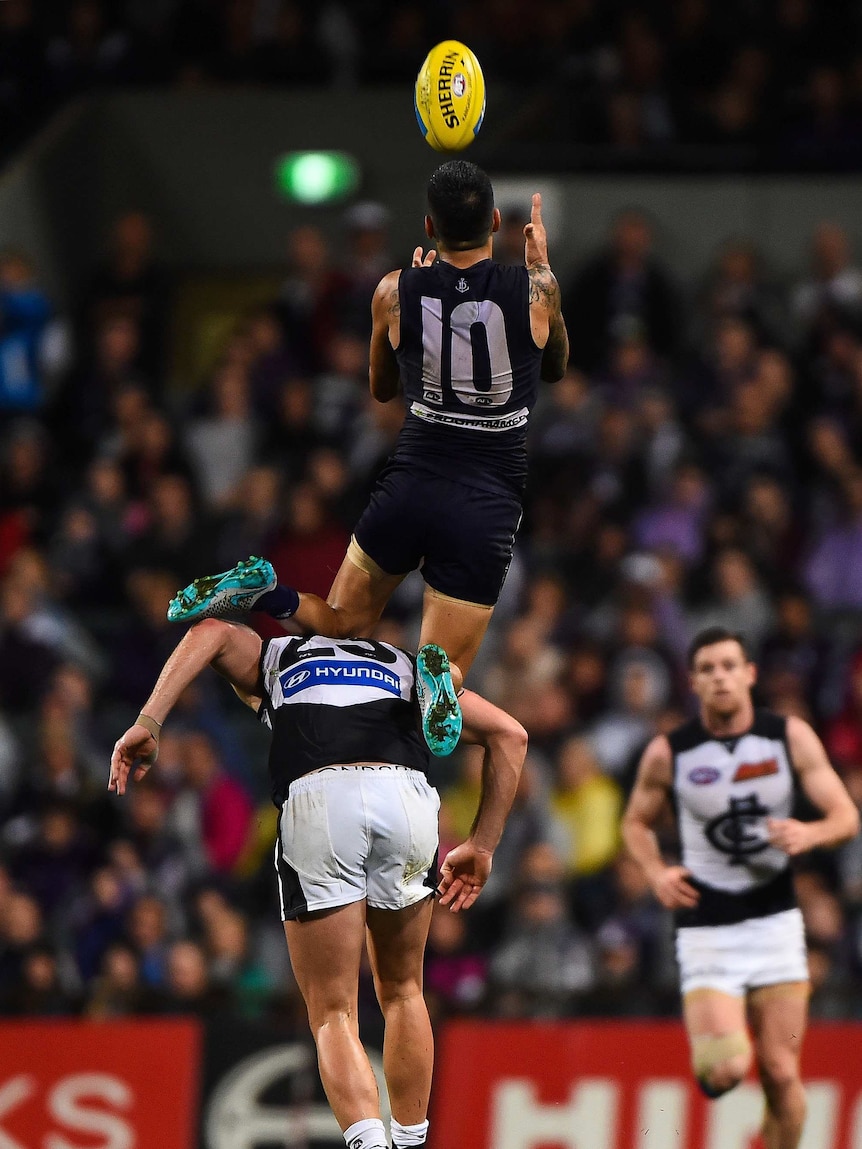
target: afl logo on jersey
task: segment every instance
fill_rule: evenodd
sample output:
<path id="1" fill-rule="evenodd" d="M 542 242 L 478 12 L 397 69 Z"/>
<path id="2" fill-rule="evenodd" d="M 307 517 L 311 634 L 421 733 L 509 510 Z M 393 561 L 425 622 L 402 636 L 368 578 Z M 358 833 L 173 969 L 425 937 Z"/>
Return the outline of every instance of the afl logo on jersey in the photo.
<path id="1" fill-rule="evenodd" d="M 711 766 L 700 766 L 691 770 L 688 775 L 688 780 L 693 784 L 699 786 L 711 784 L 719 779 L 721 773 L 719 769 Z"/>

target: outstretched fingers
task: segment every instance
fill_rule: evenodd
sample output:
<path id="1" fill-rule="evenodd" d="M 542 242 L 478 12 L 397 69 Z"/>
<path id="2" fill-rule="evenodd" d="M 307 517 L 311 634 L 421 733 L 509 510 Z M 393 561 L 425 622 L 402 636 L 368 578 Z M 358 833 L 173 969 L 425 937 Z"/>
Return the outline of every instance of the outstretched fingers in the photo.
<path id="1" fill-rule="evenodd" d="M 130 773 L 135 781 L 140 781 L 155 761 L 158 753 L 158 744 L 148 729 L 135 723 L 115 743 L 111 757 L 108 790 L 113 790 L 120 796 L 125 793 Z"/>
<path id="2" fill-rule="evenodd" d="M 447 885 L 445 878 L 440 884 L 446 888 L 441 892 L 440 905 L 449 908 L 451 912 L 458 912 L 463 909 L 469 908 L 475 901 L 481 889 L 465 879 L 455 877 Z"/>
<path id="3" fill-rule="evenodd" d="M 114 790 L 119 796 L 125 793 L 126 785 L 133 760 L 129 754 L 122 736 L 115 744 L 111 757 L 108 790 Z"/>

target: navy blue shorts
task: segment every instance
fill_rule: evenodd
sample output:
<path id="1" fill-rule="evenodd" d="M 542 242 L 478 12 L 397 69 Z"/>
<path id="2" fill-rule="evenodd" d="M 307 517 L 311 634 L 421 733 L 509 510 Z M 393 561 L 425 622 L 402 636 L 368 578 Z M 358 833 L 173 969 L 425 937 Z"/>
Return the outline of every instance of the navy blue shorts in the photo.
<path id="1" fill-rule="evenodd" d="M 428 587 L 458 600 L 489 606 L 495 606 L 511 562 L 514 542 L 521 516 L 521 503 L 513 496 L 481 490 L 423 469 L 415 469 L 402 463 L 389 465 L 382 473 L 353 534 L 358 545 L 383 571 L 397 576 L 419 568 Z"/>

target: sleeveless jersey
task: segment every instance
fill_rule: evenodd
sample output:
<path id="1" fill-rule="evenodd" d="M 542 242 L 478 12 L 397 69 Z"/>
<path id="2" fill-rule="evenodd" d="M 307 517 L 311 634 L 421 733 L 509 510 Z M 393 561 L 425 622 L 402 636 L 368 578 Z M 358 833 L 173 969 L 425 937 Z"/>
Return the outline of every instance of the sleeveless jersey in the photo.
<path id="1" fill-rule="evenodd" d="M 272 799 L 280 809 L 292 782 L 310 771 L 330 765 L 363 762 L 381 762 L 410 767 L 428 774 L 429 754 L 419 727 L 414 697 L 415 660 L 411 654 L 387 644 L 368 640 L 336 641 L 319 636 L 309 638 L 287 637 L 265 641 L 261 654 L 260 669 L 263 700 L 257 716 L 272 732 L 269 765 Z"/>
<path id="2" fill-rule="evenodd" d="M 393 457 L 492 492 L 521 495 L 526 478 L 526 440 L 528 419 L 537 397 L 543 351 L 534 342 L 530 326 L 528 273 L 525 267 L 500 265 L 489 258 L 463 270 L 438 259 L 431 267 L 403 269 L 400 278 L 400 341 L 396 354 L 408 413 Z"/>
<path id="3" fill-rule="evenodd" d="M 682 864 L 690 871 L 702 897 L 696 909 L 676 911 L 677 925 L 707 925 L 726 924 L 782 911 L 795 905 L 788 855 L 769 844 L 766 822 L 768 817 L 787 818 L 792 814 L 796 792 L 796 781 L 787 740 L 785 718 L 759 709 L 750 730 L 738 737 L 721 739 L 706 730 L 699 719 L 690 721 L 669 735 L 673 758 L 672 799 L 678 823 Z"/>

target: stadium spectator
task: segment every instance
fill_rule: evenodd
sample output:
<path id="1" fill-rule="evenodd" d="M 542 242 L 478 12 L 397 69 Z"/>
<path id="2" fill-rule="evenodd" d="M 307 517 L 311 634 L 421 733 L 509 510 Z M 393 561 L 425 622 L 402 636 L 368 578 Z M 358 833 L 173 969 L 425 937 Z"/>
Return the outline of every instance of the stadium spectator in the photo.
<path id="1" fill-rule="evenodd" d="M 140 984 L 138 961 L 134 950 L 122 941 L 110 946 L 103 955 L 98 976 L 90 982 L 90 992 L 83 1009 L 84 1015 L 95 1020 L 106 1020 L 131 1016 L 145 1011 L 146 996 Z"/>
<path id="2" fill-rule="evenodd" d="M 605 869 L 613 860 L 620 847 L 619 826 L 622 807 L 622 793 L 618 785 L 602 771 L 590 743 L 584 738 L 577 736 L 567 740 L 560 749 L 557 767 L 557 781 L 551 797 L 551 811 L 567 832 L 569 847 L 564 859 L 568 876 L 575 878 L 586 877 Z"/>
<path id="3" fill-rule="evenodd" d="M 583 370 L 594 371 L 606 365 L 611 346 L 620 339 L 639 334 L 656 355 L 670 357 L 677 348 L 677 328 L 675 288 L 668 273 L 652 253 L 654 239 L 652 223 L 641 211 L 627 210 L 614 221 L 608 247 L 577 272 L 572 282 L 562 290 L 563 308 L 571 340 L 572 362 Z"/>
<path id="4" fill-rule="evenodd" d="M 562 887 L 554 883 L 534 883 L 522 887 L 512 909 L 512 919 L 495 951 L 490 968 L 494 1015 L 503 1017 L 556 1018 L 573 1013 L 576 996 L 594 985 L 594 951 L 587 937 L 569 921 Z"/>
<path id="5" fill-rule="evenodd" d="M 227 873 L 236 865 L 248 838 L 252 813 L 251 801 L 243 788 L 225 772 L 219 759 L 217 748 L 211 738 L 201 731 L 188 733 L 184 740 L 183 755 L 185 781 L 198 797 L 203 844 L 209 866 L 215 874 Z"/>
<path id="6" fill-rule="evenodd" d="M 156 387 L 160 384 L 163 366 L 166 306 L 169 300 L 170 283 L 167 273 L 155 256 L 155 238 L 153 221 L 141 211 L 129 211 L 115 219 L 110 228 L 107 253 L 94 269 L 85 297 L 82 335 L 85 340 L 115 318 L 124 317 L 139 334 L 130 363 L 141 370 Z"/>
<path id="7" fill-rule="evenodd" d="M 162 993 L 153 999 L 152 1008 L 160 1012 L 183 1015 L 190 1014 L 204 1018 L 213 1016 L 228 1009 L 231 1004 L 231 996 L 227 988 L 215 986 L 211 980 L 205 954 L 201 946 L 194 942 L 182 940 L 173 943 L 167 952 L 165 981 Z"/>
<path id="8" fill-rule="evenodd" d="M 855 321 L 862 313 L 862 271 L 853 264 L 849 238 L 845 230 L 835 223 L 823 222 L 817 226 L 811 240 L 811 275 L 797 285 L 791 298 L 794 317 L 815 345 L 819 335 L 826 332 L 837 321 Z"/>
<path id="9" fill-rule="evenodd" d="M 437 1021 L 446 1016 L 476 1012 L 484 997 L 488 975 L 487 957 L 476 950 L 469 942 L 467 919 L 463 915 L 448 914 L 441 906 L 434 907 L 426 952 L 425 989 L 432 1021 Z"/>

